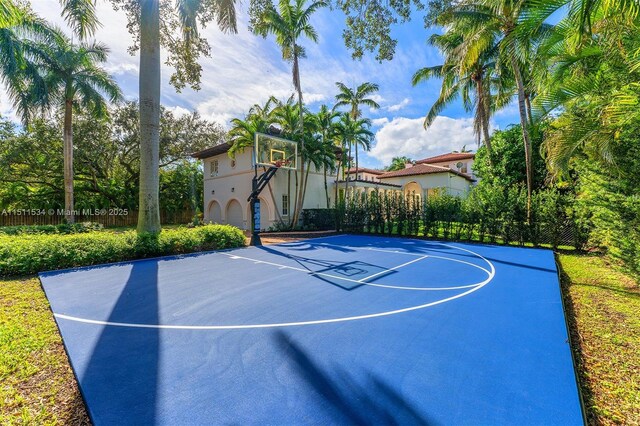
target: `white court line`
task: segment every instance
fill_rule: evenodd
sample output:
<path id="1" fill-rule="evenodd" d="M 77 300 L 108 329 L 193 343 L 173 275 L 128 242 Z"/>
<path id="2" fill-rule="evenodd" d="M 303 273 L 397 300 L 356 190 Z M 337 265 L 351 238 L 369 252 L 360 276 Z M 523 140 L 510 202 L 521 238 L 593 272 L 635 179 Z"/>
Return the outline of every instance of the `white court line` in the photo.
<path id="1" fill-rule="evenodd" d="M 256 264 L 265 264 L 277 267 L 280 269 L 288 269 L 300 272 L 303 272 L 309 275 L 316 275 L 328 277 L 351 282 L 361 284 L 359 281 L 326 273 L 318 272 L 311 271 L 307 269 L 290 266 L 261 260 L 252 258 L 224 253 L 219 253 L 228 256 L 232 259 L 238 259 L 250 261 L 254 262 Z"/>
<path id="2" fill-rule="evenodd" d="M 486 279 L 467 291 L 447 298 L 424 304 L 395 310 L 371 314 L 348 317 L 320 320 L 280 323 L 237 325 L 208 325 L 201 326 L 179 325 L 145 324 L 126 323 L 94 320 L 76 317 L 64 314 L 54 313 L 54 317 L 77 322 L 98 325 L 134 328 L 151 329 L 194 330 L 222 330 L 245 329 L 270 328 L 311 325 L 324 324 L 351 321 L 382 317 L 418 310 L 448 302 L 468 295 L 478 290 L 488 284 L 495 277 L 495 268 L 493 264 L 481 255 L 470 250 L 441 243 L 437 243 L 439 244 L 470 253 L 480 258 L 488 264 L 490 268 L 489 275 Z"/>
<path id="3" fill-rule="evenodd" d="M 360 280 L 357 281 L 363 283 L 369 280 L 377 276 L 391 272 L 401 268 L 429 257 L 428 255 L 425 255 L 421 257 L 397 266 L 390 268 L 363 278 Z"/>
<path id="4" fill-rule="evenodd" d="M 327 246 L 331 247 L 346 248 L 354 250 L 364 250 L 380 252 L 389 253 L 400 254 L 414 256 L 424 256 L 424 253 L 415 253 L 407 252 L 396 250 L 391 250 L 381 249 L 370 247 L 361 247 L 353 246 L 341 245 L 326 243 L 320 243 L 306 242 L 306 244 L 314 246 L 327 247 Z M 295 247 L 293 246 L 287 246 L 288 243 L 283 243 L 278 246 L 287 247 Z"/>
<path id="5" fill-rule="evenodd" d="M 416 287 L 380 284 L 364 282 L 364 280 L 370 279 L 374 277 L 394 270 L 407 265 L 432 256 L 428 255 L 422 255 L 422 257 L 406 263 L 380 272 L 364 278 L 360 280 L 355 280 L 330 274 L 320 272 L 316 272 L 301 268 L 289 266 L 242 256 L 234 255 L 226 253 L 220 253 L 234 259 L 240 259 L 254 262 L 256 264 L 265 264 L 278 267 L 280 269 L 288 269 L 303 272 L 309 275 L 315 275 L 334 278 L 341 280 L 374 287 L 402 290 L 417 291 L 443 291 L 470 288 L 480 284 L 476 283 L 462 286 L 442 287 Z M 490 275 L 490 271 L 472 263 L 453 259 L 450 260 L 470 265 L 479 269 Z"/>

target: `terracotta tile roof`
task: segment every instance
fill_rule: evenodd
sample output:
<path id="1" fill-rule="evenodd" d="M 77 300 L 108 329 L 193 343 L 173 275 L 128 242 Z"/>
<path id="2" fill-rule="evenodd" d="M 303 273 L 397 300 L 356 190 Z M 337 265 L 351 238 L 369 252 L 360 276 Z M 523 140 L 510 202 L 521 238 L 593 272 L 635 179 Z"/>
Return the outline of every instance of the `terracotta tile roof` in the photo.
<path id="1" fill-rule="evenodd" d="M 444 162 L 456 161 L 466 159 L 473 159 L 476 155 L 473 153 L 446 153 L 448 154 L 443 154 L 416 161 L 415 164 L 430 164 Z"/>
<path id="2" fill-rule="evenodd" d="M 361 167 L 357 168 L 353 167 L 346 172 L 349 174 L 357 173 L 359 172 L 363 172 L 372 174 L 377 175 L 381 175 L 385 173 L 384 171 L 366 168 Z"/>
<path id="3" fill-rule="evenodd" d="M 231 145 L 225 142 L 225 143 L 220 144 L 213 147 L 202 150 L 191 154 L 191 157 L 201 159 L 205 159 L 217 155 L 225 153 L 230 149 Z"/>
<path id="4" fill-rule="evenodd" d="M 430 174 L 445 173 L 451 173 L 462 177 L 468 180 L 473 182 L 473 179 L 469 176 L 465 174 L 449 168 L 445 167 L 431 165 L 425 164 L 416 164 L 414 166 L 399 170 L 385 173 L 378 178 L 380 179 L 384 179 L 396 177 L 409 176 Z"/>
<path id="5" fill-rule="evenodd" d="M 378 181 L 370 181 L 359 179 L 355 179 L 357 180 L 348 180 L 349 184 L 356 182 L 369 184 L 375 186 L 385 186 L 390 187 L 401 188 L 401 185 Z M 344 180 L 340 180 L 336 182 L 339 184 L 343 184 L 347 181 Z"/>

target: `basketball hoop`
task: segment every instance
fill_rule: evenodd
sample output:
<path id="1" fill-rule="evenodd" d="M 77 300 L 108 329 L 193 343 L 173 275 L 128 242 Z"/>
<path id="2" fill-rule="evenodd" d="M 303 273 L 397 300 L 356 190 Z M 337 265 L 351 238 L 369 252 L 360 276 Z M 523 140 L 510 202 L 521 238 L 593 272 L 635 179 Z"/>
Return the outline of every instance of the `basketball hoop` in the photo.
<path id="1" fill-rule="evenodd" d="M 297 147 L 297 142 L 273 136 L 260 133 L 256 133 L 255 138 L 253 161 L 253 165 L 289 169 L 297 169 L 297 158 L 298 154 Z"/>

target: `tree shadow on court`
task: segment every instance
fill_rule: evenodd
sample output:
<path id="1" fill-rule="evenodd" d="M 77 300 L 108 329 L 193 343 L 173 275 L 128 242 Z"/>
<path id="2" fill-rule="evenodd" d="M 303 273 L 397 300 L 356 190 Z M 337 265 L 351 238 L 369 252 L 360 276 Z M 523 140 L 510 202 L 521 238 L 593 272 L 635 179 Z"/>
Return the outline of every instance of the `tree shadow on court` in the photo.
<path id="1" fill-rule="evenodd" d="M 385 271 L 385 276 L 397 272 L 381 266 L 359 261 L 355 261 L 345 262 L 341 260 L 324 260 L 289 254 L 272 248 L 267 246 L 256 246 L 260 249 L 269 253 L 289 259 L 294 261 L 303 268 L 307 270 L 309 274 L 318 279 L 345 290 L 350 291 L 363 286 L 366 284 L 355 279 L 351 280 L 348 275 L 358 271 L 364 274 L 368 271 Z M 331 277 L 332 274 L 340 274 L 345 275 L 343 278 Z M 309 265 L 320 267 L 322 269 L 311 269 Z"/>
<path id="2" fill-rule="evenodd" d="M 352 252 L 356 251 L 352 248 L 328 243 L 316 242 L 302 241 L 300 242 L 295 242 L 280 244 L 282 246 L 292 250 L 301 251 L 310 251 L 317 250 L 323 248 L 347 253 L 348 252 Z"/>
<path id="3" fill-rule="evenodd" d="M 90 416 L 94 424 L 154 424 L 156 420 L 156 411 L 159 359 L 159 328 L 138 328 L 114 326 L 103 326 L 86 368 L 80 379 L 81 390 L 85 398 Z M 107 321 L 112 322 L 146 324 L 159 324 L 158 301 L 158 260 L 153 260 L 131 262 L 131 269 L 128 279 Z M 96 327 L 82 324 L 83 327 Z"/>
<path id="4" fill-rule="evenodd" d="M 399 245 L 389 248 L 394 249 L 402 249 L 409 253 L 418 254 L 423 254 L 427 255 L 435 253 L 439 253 L 447 255 L 453 254 L 457 257 L 461 257 L 478 260 L 482 260 L 478 255 L 454 248 L 442 244 L 456 243 L 452 241 L 440 244 L 435 243 L 406 247 Z M 497 259 L 487 255 L 481 256 L 488 261 L 510 266 L 514 266 L 529 269 L 545 272 L 556 273 L 555 269 L 548 268 L 517 262 L 513 262 L 502 259 Z M 490 248 L 494 249 L 505 248 L 511 248 L 507 246 L 500 246 L 482 245 L 483 249 Z M 533 248 L 511 247 L 514 248 L 521 248 L 525 250 L 530 250 Z"/>
<path id="5" fill-rule="evenodd" d="M 366 425 L 370 424 L 401 425 L 407 424 L 418 425 L 436 424 L 428 416 L 421 412 L 408 401 L 396 390 L 382 379 L 372 374 L 369 375 L 369 382 L 365 386 L 359 383 L 345 370 L 338 368 L 329 371 L 323 368 L 317 363 L 295 342 L 283 331 L 279 330 L 274 333 L 274 338 L 281 351 L 290 358 L 296 371 L 327 403 L 321 405 L 329 410 L 334 422 L 338 424 L 349 424 Z"/>

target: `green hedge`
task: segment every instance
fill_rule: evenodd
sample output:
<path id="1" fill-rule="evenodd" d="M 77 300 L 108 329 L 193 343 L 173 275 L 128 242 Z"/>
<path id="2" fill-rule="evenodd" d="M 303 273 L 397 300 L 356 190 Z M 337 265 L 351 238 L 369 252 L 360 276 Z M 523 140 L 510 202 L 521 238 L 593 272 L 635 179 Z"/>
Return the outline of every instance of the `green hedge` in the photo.
<path id="1" fill-rule="evenodd" d="M 103 229 L 103 225 L 99 223 L 89 222 L 84 222 L 80 223 L 51 225 L 33 225 L 11 226 L 6 226 L 0 227 L 0 235 L 4 234 L 9 235 L 34 234 L 67 234 L 84 233 Z"/>
<path id="2" fill-rule="evenodd" d="M 336 209 L 319 208 L 317 209 L 302 209 L 302 221 L 304 230 L 332 230 L 336 228 Z"/>
<path id="3" fill-rule="evenodd" d="M 103 231 L 66 235 L 50 234 L 10 236 L 0 235 L 0 276 L 32 274 L 43 271 L 121 261 L 142 258 L 228 248 L 239 247 L 245 244 L 244 234 L 237 228 L 227 225 L 207 225 L 201 227 L 164 230 L 157 236 L 151 235 L 138 235 L 132 231 L 117 233 Z"/>
<path id="4" fill-rule="evenodd" d="M 584 248 L 588 240 L 590 225 L 582 216 L 569 207 L 573 205 L 572 197 L 555 190 L 544 190 L 533 193 L 531 219 L 527 221 L 526 206 L 526 190 L 523 186 L 506 187 L 477 186 L 466 199 L 445 195 L 431 197 L 424 201 L 416 197 L 394 194 L 372 193 L 351 198 L 338 204 L 336 219 L 338 230 L 347 232 L 429 237 L 438 239 L 459 240 L 537 246 L 543 244 L 556 248 L 561 245 L 572 246 L 578 249 Z"/>

